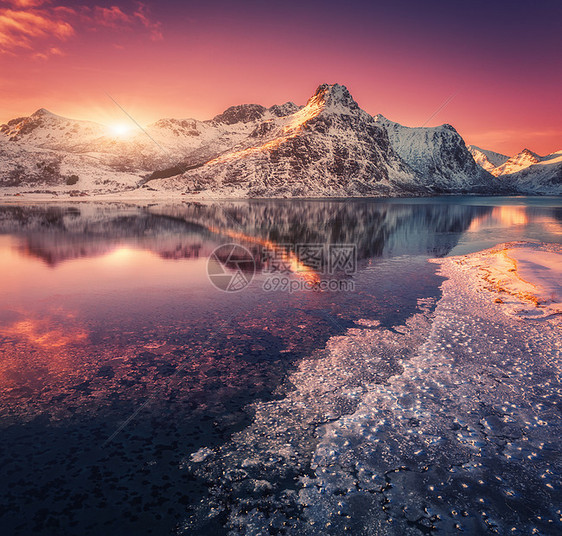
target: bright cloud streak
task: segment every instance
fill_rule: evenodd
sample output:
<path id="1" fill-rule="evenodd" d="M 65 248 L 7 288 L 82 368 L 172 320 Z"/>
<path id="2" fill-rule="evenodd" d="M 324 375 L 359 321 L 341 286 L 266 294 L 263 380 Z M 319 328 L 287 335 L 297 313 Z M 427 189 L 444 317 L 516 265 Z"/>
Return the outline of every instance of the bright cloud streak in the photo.
<path id="1" fill-rule="evenodd" d="M 64 55 L 60 44 L 54 47 L 53 42 L 67 41 L 79 32 L 97 31 L 101 26 L 115 30 L 146 31 L 152 40 L 159 40 L 163 38 L 160 23 L 151 19 L 148 8 L 143 3 L 138 3 L 133 11 L 127 13 L 115 5 L 109 7 L 87 4 L 81 4 L 70 7 L 60 4 L 54 5 L 50 2 L 38 0 L 11 0 L 8 8 L 0 8 L 0 54 L 13 54 L 24 49 L 34 52 L 31 57 L 45 59 L 52 55 Z"/>

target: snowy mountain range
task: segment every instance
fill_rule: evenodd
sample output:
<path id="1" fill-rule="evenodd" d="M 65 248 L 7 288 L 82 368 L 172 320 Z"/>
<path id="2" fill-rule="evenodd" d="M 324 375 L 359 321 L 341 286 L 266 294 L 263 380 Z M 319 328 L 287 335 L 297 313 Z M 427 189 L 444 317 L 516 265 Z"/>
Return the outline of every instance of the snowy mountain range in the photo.
<path id="1" fill-rule="evenodd" d="M 473 145 L 469 145 L 468 148 L 477 164 L 487 171 L 490 172 L 505 163 L 509 158 L 508 156 L 488 150 L 483 149 L 479 147 Z"/>
<path id="2" fill-rule="evenodd" d="M 412 168 L 424 183 L 427 188 L 439 192 L 448 192 L 452 191 L 469 192 L 475 191 L 484 192 L 494 188 L 488 173 L 476 164 L 465 144 L 464 140 L 452 126 L 447 124 L 437 127 L 426 128 L 422 127 L 413 128 L 403 126 L 387 119 L 381 115 L 377 115 L 375 120 L 384 128 L 388 134 L 391 145 L 405 162 Z"/>
<path id="3" fill-rule="evenodd" d="M 545 156 L 540 156 L 526 148 L 519 153 L 511 157 L 481 149 L 475 146 L 469 146 L 469 150 L 478 164 L 484 169 L 499 179 L 509 189 L 523 193 L 532 194 L 550 193 L 557 195 L 562 194 L 562 150 Z"/>
<path id="4" fill-rule="evenodd" d="M 104 125 L 60 117 L 42 108 L 29 117 L 17 118 L 0 127 L 0 194 L 45 193 L 66 196 L 89 195 L 158 196 L 271 197 L 408 196 L 448 193 L 561 193 L 562 152 L 542 158 L 530 152 L 510 158 L 474 147 L 467 148 L 461 136 L 449 125 L 427 128 L 404 127 L 379 115 L 374 117 L 361 109 L 344 86 L 322 84 L 303 107 L 290 102 L 268 108 L 255 104 L 232 106 L 211 120 L 163 119 L 129 136 L 118 136 Z"/>

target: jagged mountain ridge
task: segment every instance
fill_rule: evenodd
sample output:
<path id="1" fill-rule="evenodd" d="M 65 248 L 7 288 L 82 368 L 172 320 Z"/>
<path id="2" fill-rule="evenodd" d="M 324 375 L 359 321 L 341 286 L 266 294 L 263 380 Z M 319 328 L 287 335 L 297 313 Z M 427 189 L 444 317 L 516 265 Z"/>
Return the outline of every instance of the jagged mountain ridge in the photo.
<path id="1" fill-rule="evenodd" d="M 505 163 L 509 158 L 508 156 L 492 151 L 483 149 L 474 145 L 468 145 L 468 149 L 472 155 L 476 163 L 489 172 Z"/>
<path id="2" fill-rule="evenodd" d="M 538 157 L 538 161 L 512 172 L 499 174 L 498 178 L 505 182 L 513 188 L 523 193 L 534 194 L 546 193 L 556 195 L 562 194 L 562 150 L 545 156 Z"/>
<path id="3" fill-rule="evenodd" d="M 191 170 L 174 179 L 158 180 L 152 186 L 163 189 L 185 189 L 189 191 L 223 191 L 230 195 L 266 196 L 270 194 L 285 196 L 302 196 L 391 195 L 429 193 L 428 189 L 417 182 L 415 172 L 403 162 L 390 145 L 387 134 L 370 115 L 360 109 L 344 86 L 324 84 L 320 86 L 304 107 L 290 115 L 260 122 L 248 138 L 231 150 L 195 170 Z"/>
<path id="4" fill-rule="evenodd" d="M 255 104 L 233 106 L 209 120 L 164 118 L 125 139 L 112 135 L 105 126 L 90 122 L 67 119 L 41 109 L 28 118 L 18 118 L 0 127 L 0 185 L 17 192 L 20 187 L 48 187 L 55 193 L 77 195 L 81 193 L 140 192 L 150 195 L 207 192 L 214 196 L 259 197 L 296 196 L 381 196 L 430 195 L 438 193 L 473 193 L 508 192 L 515 182 L 505 181 L 499 183 L 477 164 L 458 133 L 450 125 L 428 128 L 409 128 L 390 121 L 381 116 L 374 118 L 359 107 L 345 86 L 322 84 L 303 108 L 289 102 L 268 108 Z"/>
<path id="5" fill-rule="evenodd" d="M 270 119 L 274 117 L 283 117 L 295 113 L 301 108 L 292 102 L 287 102 L 282 105 L 273 105 L 270 109 L 258 104 L 247 104 L 231 106 L 222 113 L 214 117 L 210 122 L 216 124 L 226 124 L 230 125 L 240 123 L 247 123 L 259 120 Z"/>
<path id="6" fill-rule="evenodd" d="M 5 124 L 0 126 L 0 134 L 6 136 L 10 142 L 25 142 L 33 146 L 71 151 L 82 145 L 92 142 L 108 133 L 108 129 L 102 125 L 94 122 L 69 119 L 52 113 L 45 109 L 41 108 L 28 117 L 22 117 L 14 119 Z"/>
<path id="7" fill-rule="evenodd" d="M 436 127 L 406 127 L 391 121 L 379 114 L 374 118 L 387 132 L 392 146 L 404 161 L 415 170 L 420 178 L 426 186 L 436 192 L 484 192 L 492 189 L 492 183 L 490 175 L 476 164 L 463 139 L 451 125 L 446 124 Z"/>
<path id="8" fill-rule="evenodd" d="M 239 105 L 231 107 L 211 120 L 202 121 L 191 119 L 162 119 L 128 136 L 123 137 L 114 135 L 108 127 L 88 121 L 74 121 L 41 109 L 28 117 L 18 118 L 0 127 L 0 186 L 10 187 L 29 186 L 49 187 L 50 191 L 68 192 L 69 176 L 79 176 L 81 181 L 70 191 L 75 192 L 103 193 L 133 190 L 154 172 L 181 163 L 180 169 L 205 162 L 232 148 L 249 136 L 255 128 L 256 121 L 248 116 L 248 110 L 258 105 Z M 275 105 L 269 108 L 258 107 L 260 121 L 275 118 L 298 110 L 298 106 L 289 102 L 282 105 Z"/>
<path id="9" fill-rule="evenodd" d="M 127 157 L 128 153 L 148 155 L 153 154 L 156 159 L 164 159 L 167 155 L 173 162 L 204 146 L 210 147 L 208 153 L 215 155 L 235 145 L 251 132 L 252 126 L 247 124 L 260 120 L 265 120 L 293 113 L 299 109 L 294 103 L 288 102 L 282 105 L 275 105 L 270 108 L 252 104 L 232 106 L 212 119 L 207 120 L 164 118 L 149 125 L 142 131 L 135 129 L 130 135 L 122 136 L 112 133 L 111 128 L 91 121 L 73 120 L 52 113 L 44 109 L 40 109 L 28 117 L 17 118 L 0 127 L 0 134 L 5 136 L 11 141 L 45 149 L 88 154 L 96 153 Z"/>
<path id="10" fill-rule="evenodd" d="M 514 156 L 509 157 L 474 147 L 471 150 L 477 163 L 496 177 L 506 187 L 517 192 L 529 194 L 549 194 L 558 195 L 562 194 L 562 150 L 545 156 L 541 156 L 526 148 Z M 496 160 L 497 165 L 493 165 L 495 160 L 488 158 L 485 162 L 479 155 L 495 155 L 503 157 Z"/>
<path id="11" fill-rule="evenodd" d="M 502 164 L 496 167 L 492 172 L 493 175 L 497 176 L 515 173 L 535 164 L 539 163 L 542 159 L 542 157 L 526 148 L 519 153 L 509 158 Z"/>

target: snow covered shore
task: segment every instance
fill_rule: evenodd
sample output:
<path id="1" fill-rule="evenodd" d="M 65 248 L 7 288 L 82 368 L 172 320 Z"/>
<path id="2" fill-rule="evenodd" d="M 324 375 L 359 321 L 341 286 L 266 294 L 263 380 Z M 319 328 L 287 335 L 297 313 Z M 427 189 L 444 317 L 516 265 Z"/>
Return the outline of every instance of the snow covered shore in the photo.
<path id="1" fill-rule="evenodd" d="M 562 249 L 561 245 L 527 242 L 512 242 L 499 245 L 488 250 L 452 260 L 461 271 L 466 270 L 469 277 L 469 284 L 473 285 L 475 290 L 485 289 L 493 293 L 495 303 L 503 304 L 502 311 L 517 317 L 538 318 L 562 313 Z"/>
<path id="2" fill-rule="evenodd" d="M 561 246 L 532 243 L 509 243 L 473 255 L 436 260 L 444 277 L 442 298 L 435 304 L 420 299 L 419 311 L 403 325 L 387 329 L 364 319 L 342 336 L 333 337 L 322 351 L 301 363 L 289 379 L 281 399 L 253 404 L 254 421 L 221 449 L 196 453 L 186 460 L 186 468 L 211 484 L 212 498 L 185 521 L 185 533 L 220 514 L 233 534 L 258 535 L 274 531 L 302 535 L 339 534 L 392 535 L 450 534 L 460 530 L 473 534 L 554 534 L 561 530 L 560 492 L 562 419 L 559 413 L 562 317 L 558 314 Z"/>

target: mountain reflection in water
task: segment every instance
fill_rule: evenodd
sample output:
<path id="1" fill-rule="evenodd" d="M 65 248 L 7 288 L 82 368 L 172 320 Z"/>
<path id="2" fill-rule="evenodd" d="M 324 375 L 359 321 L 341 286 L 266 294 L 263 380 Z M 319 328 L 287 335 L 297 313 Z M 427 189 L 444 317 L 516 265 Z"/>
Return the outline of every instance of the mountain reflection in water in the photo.
<path id="1" fill-rule="evenodd" d="M 358 259 L 405 254 L 445 255 L 455 244 L 459 234 L 468 229 L 473 221 L 484 218 L 494 210 L 490 207 L 451 205 L 403 205 L 354 201 L 350 203 L 293 201 L 289 202 L 254 202 L 166 205 L 142 207 L 121 205 L 29 206 L 5 206 L 0 209 L 0 233 L 17 235 L 19 249 L 23 254 L 37 257 L 54 266 L 66 260 L 104 255 L 118 248 L 144 249 L 166 259 L 192 259 L 207 255 L 219 244 L 238 238 L 239 242 L 250 246 L 257 241 L 285 244 L 320 243 L 338 243 L 357 244 Z"/>
<path id="2" fill-rule="evenodd" d="M 399 325 L 416 311 L 420 300 L 438 300 L 440 279 L 426 258 L 467 252 L 508 240 L 533 239 L 560 241 L 561 207 L 498 199 L 447 199 L 438 200 L 262 201 L 136 205 L 105 203 L 10 205 L 0 206 L 0 355 L 0 424 L 4 440 L 0 448 L 5 462 L 0 487 L 2 525 L 7 533 L 60 533 L 70 526 L 77 535 L 170 533 L 184 517 L 186 507 L 201 500 L 206 490 L 180 468 L 184 457 L 201 446 L 219 445 L 249 421 L 244 408 L 253 400 L 275 398 L 289 369 L 302 358 L 320 354 L 327 339 L 344 331 L 361 318 L 375 319 L 387 326 Z M 213 288 L 207 277 L 207 258 L 218 245 L 231 242 L 245 245 L 260 260 L 261 248 L 284 244 L 356 244 L 358 272 L 346 276 L 354 280 L 355 292 L 265 292 L 259 271 L 246 290 L 229 294 Z M 108 445 L 103 445 L 130 415 L 136 416 Z M 23 507 L 19 497 L 43 497 Z"/>

